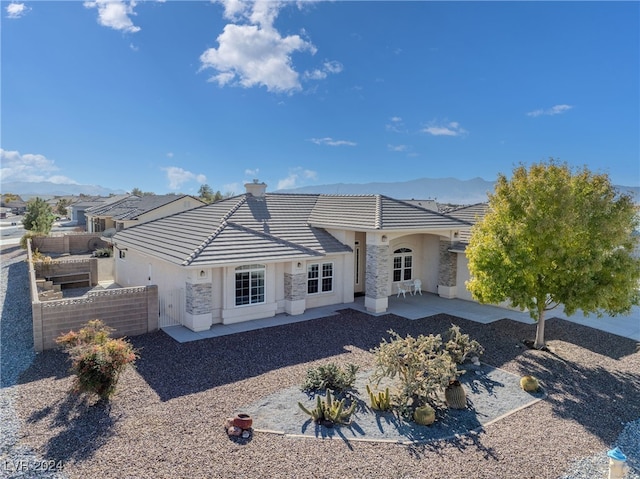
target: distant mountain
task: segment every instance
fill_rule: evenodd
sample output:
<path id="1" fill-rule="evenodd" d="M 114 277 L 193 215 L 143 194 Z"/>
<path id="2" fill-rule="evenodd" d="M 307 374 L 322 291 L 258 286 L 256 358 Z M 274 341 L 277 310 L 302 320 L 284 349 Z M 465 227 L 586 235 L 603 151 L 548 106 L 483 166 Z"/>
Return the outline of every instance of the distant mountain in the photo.
<path id="1" fill-rule="evenodd" d="M 17 194 L 23 197 L 44 196 L 66 196 L 83 194 L 101 196 L 108 196 L 111 194 L 124 194 L 125 190 L 115 190 L 96 185 L 66 184 L 61 184 L 49 182 L 5 182 L 1 185 L 3 193 L 10 193 Z"/>
<path id="2" fill-rule="evenodd" d="M 341 183 L 310 186 L 278 190 L 278 192 L 289 193 L 345 194 L 381 194 L 398 199 L 435 199 L 439 203 L 448 203 L 462 205 L 467 205 L 488 201 L 488 193 L 493 191 L 495 182 L 477 178 L 462 180 L 454 178 L 422 178 L 420 179 L 401 182 L 378 182 L 361 184 L 353 183 Z M 640 203 L 640 187 L 616 186 L 620 191 L 631 194 L 634 198 L 636 203 Z"/>
<path id="3" fill-rule="evenodd" d="M 380 182 L 360 184 L 352 183 L 342 183 L 311 186 L 289 189 L 278 190 L 279 192 L 333 194 L 381 194 L 399 199 L 436 199 L 439 203 L 472 204 L 487 201 L 487 193 L 493 190 L 494 182 L 488 181 L 481 178 L 476 178 L 469 180 L 461 180 L 453 178 L 423 178 L 419 179 L 401 182 Z"/>

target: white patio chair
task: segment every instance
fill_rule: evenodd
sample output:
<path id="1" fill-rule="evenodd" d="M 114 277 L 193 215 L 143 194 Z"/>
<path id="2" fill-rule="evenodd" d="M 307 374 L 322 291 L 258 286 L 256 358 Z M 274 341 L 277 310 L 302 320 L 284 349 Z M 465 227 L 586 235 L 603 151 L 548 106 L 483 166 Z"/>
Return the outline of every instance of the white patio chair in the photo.
<path id="1" fill-rule="evenodd" d="M 399 297 L 401 293 L 406 300 L 406 296 L 407 288 L 406 290 L 403 284 L 399 283 L 398 282 L 397 287 L 398 290 L 397 297 Z"/>
<path id="2" fill-rule="evenodd" d="M 416 293 L 420 293 L 418 294 L 422 295 L 422 289 L 421 291 L 422 281 L 419 279 L 415 279 L 413 282 L 412 294 L 415 295 Z"/>

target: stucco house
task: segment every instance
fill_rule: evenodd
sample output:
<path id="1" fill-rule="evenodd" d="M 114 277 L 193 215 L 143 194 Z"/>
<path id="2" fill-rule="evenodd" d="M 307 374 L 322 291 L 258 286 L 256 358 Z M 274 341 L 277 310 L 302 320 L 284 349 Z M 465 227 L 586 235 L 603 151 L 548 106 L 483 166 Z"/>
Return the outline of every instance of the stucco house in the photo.
<path id="1" fill-rule="evenodd" d="M 170 195 L 147 195 L 143 196 L 129 195 L 116 201 L 93 206 L 85 211 L 88 232 L 103 232 L 111 228 L 118 231 L 132 226 L 204 205 L 205 203 L 199 199 L 189 195 Z"/>
<path id="2" fill-rule="evenodd" d="M 458 280 L 459 251 L 455 250 L 463 233 L 471 227 L 469 222 L 382 195 L 267 194 L 265 184 L 257 182 L 246 184 L 246 193 L 119 231 L 113 238 L 115 262 L 115 281 L 122 286 L 157 284 L 159 298 L 169 298 L 164 310 L 172 309 L 178 323 L 198 332 L 219 323 L 228 324 L 273 316 L 278 313 L 301 314 L 308 308 L 353 302 L 355 296 L 364 296 L 365 308 L 376 313 L 387 311 L 389 296 L 398 293 L 398 287 L 410 280 L 421 279 L 422 290 L 450 298 L 458 297 L 465 288 Z M 178 297 L 182 291 L 184 302 L 170 300 Z"/>

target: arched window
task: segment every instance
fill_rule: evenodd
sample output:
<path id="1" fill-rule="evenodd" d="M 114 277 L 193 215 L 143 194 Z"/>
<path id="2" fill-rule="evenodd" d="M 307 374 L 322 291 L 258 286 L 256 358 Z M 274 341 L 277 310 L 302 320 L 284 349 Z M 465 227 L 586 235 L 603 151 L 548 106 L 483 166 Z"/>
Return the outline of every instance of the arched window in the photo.
<path id="1" fill-rule="evenodd" d="M 265 273 L 266 269 L 265 265 L 257 264 L 238 266 L 235 271 L 235 288 L 236 306 L 265 303 Z"/>
<path id="2" fill-rule="evenodd" d="M 407 248 L 402 248 L 394 250 L 393 263 L 393 281 L 395 282 L 411 280 L 412 276 L 412 250 Z"/>

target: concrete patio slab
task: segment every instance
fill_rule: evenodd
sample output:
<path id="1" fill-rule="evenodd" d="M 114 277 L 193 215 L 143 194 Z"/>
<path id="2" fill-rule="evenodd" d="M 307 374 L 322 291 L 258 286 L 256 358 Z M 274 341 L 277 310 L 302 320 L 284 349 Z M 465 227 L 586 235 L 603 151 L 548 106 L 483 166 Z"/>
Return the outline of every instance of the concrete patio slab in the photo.
<path id="1" fill-rule="evenodd" d="M 423 293 L 423 295 L 407 295 L 406 298 L 393 296 L 389 297 L 388 309 L 386 313 L 373 314 L 366 311 L 363 297 L 356 298 L 355 302 L 310 309 L 299 315 L 278 314 L 274 317 L 227 325 L 219 324 L 213 325 L 208 331 L 194 332 L 183 326 L 173 326 L 162 328 L 166 333 L 180 343 L 233 334 L 241 332 L 321 318 L 337 314 L 337 311 L 350 308 L 376 316 L 391 314 L 413 320 L 440 314 L 446 314 L 486 324 L 503 319 L 510 319 L 528 324 L 534 324 L 528 313 L 459 299 L 446 299 L 430 293 Z M 594 315 L 584 317 L 581 312 L 568 317 L 562 310 L 548 312 L 548 318 L 556 317 L 628 338 L 640 341 L 640 307 L 634 307 L 629 315 L 616 317 L 606 316 L 598 318 Z"/>

